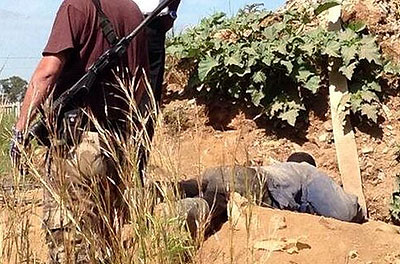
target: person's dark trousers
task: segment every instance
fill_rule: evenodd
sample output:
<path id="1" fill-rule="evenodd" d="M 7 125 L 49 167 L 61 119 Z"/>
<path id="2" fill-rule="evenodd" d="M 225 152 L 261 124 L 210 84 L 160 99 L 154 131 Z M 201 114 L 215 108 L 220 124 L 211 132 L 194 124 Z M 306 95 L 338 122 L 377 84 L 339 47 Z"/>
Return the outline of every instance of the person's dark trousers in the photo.
<path id="1" fill-rule="evenodd" d="M 173 20 L 171 23 L 169 16 L 161 16 L 153 20 L 146 29 L 148 45 L 148 53 L 150 69 L 150 73 L 149 80 L 155 100 L 157 111 L 157 114 L 160 108 L 164 76 L 165 66 L 165 45 L 166 33 L 170 28 L 169 23 L 172 27 Z M 138 169 L 143 180 L 144 174 L 144 170 L 147 164 L 149 156 L 149 150 L 147 146 L 142 146 L 139 152 L 139 162 Z M 146 125 L 147 134 L 150 141 L 151 142 L 154 135 L 154 129 L 156 121 L 154 116 L 151 116 Z M 148 107 L 152 106 L 151 100 L 146 103 Z"/>
<path id="2" fill-rule="evenodd" d="M 165 48 L 166 30 L 163 24 L 164 17 L 157 17 L 147 28 L 148 53 L 150 68 L 150 82 L 154 95 L 156 103 L 160 104 L 161 100 L 163 80 L 164 75 L 165 61 Z"/>

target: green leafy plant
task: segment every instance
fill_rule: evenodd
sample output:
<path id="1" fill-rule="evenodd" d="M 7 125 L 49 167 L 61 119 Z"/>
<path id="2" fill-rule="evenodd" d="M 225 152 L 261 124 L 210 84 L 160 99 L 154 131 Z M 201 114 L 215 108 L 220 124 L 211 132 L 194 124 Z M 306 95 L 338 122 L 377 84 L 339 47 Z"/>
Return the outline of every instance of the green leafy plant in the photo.
<path id="1" fill-rule="evenodd" d="M 377 123 L 380 107 L 381 77 L 386 67 L 374 37 L 367 33 L 365 25 L 359 22 L 346 25 L 342 32 L 332 32 L 314 22 L 319 14 L 338 3 L 331 2 L 315 7 L 307 7 L 290 10 L 277 14 L 272 13 L 254 6 L 240 10 L 236 16 L 230 18 L 220 12 L 202 20 L 200 24 L 169 41 L 168 53 L 182 60 L 189 61 L 195 66 L 191 74 L 188 87 L 195 88 L 199 93 L 211 96 L 218 95 L 228 97 L 235 101 L 243 101 L 260 109 L 260 113 L 272 118 L 278 119 L 294 126 L 299 116 L 306 113 L 311 104 L 307 104 L 315 95 L 328 87 L 329 74 L 335 61 L 340 65 L 338 69 L 349 81 L 349 93 L 342 100 L 343 106 L 355 114 L 365 118 L 370 122 Z"/>
<path id="2" fill-rule="evenodd" d="M 392 200 L 390 208 L 390 214 L 394 223 L 399 224 L 400 222 L 400 179 L 398 175 L 397 179 L 398 183 L 398 191 L 395 191 L 392 195 Z"/>

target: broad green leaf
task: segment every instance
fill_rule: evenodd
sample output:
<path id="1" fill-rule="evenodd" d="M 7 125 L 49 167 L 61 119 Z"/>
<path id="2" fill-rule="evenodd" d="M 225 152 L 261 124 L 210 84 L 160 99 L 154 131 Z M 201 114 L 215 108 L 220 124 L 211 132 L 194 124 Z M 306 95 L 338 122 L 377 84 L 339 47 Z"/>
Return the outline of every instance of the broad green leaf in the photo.
<path id="1" fill-rule="evenodd" d="M 275 116 L 278 113 L 283 110 L 284 104 L 284 103 L 279 101 L 275 101 L 271 106 L 270 112 L 271 114 L 271 116 Z"/>
<path id="2" fill-rule="evenodd" d="M 267 79 L 267 78 L 264 72 L 260 71 L 259 71 L 255 73 L 252 78 L 255 83 L 265 83 Z"/>
<path id="3" fill-rule="evenodd" d="M 333 7 L 340 5 L 341 4 L 337 1 L 325 1 L 316 8 L 315 7 L 314 14 L 317 15 L 318 15 L 327 10 Z"/>
<path id="4" fill-rule="evenodd" d="M 259 105 L 264 108 L 268 116 L 273 116 L 277 118 L 282 114 L 284 118 L 289 119 L 291 124 L 295 124 L 295 112 L 302 113 L 300 108 L 302 98 L 297 102 L 290 100 L 290 95 L 297 94 L 296 86 L 308 89 L 314 93 L 318 92 L 322 78 L 326 78 L 326 69 L 333 65 L 325 57 L 337 58 L 341 61 L 340 72 L 350 80 L 348 99 L 345 105 L 346 110 L 350 110 L 358 115 L 362 114 L 362 106 L 369 104 L 379 105 L 380 99 L 377 94 L 381 91 L 380 83 L 384 73 L 400 74 L 400 67 L 396 70 L 391 64 L 377 65 L 382 59 L 379 48 L 372 34 L 365 31 L 365 24 L 357 22 L 350 23 L 344 31 L 338 32 L 330 32 L 322 25 L 317 25 L 311 29 L 305 22 L 309 17 L 304 11 L 296 10 L 290 10 L 283 12 L 281 21 L 274 21 L 274 17 L 264 20 L 267 16 L 260 11 L 250 12 L 244 12 L 232 17 L 227 17 L 220 14 L 205 20 L 193 29 L 189 29 L 179 36 L 168 41 L 168 51 L 181 60 L 179 67 L 183 70 L 191 69 L 192 65 L 197 65 L 197 72 L 191 75 L 191 84 L 197 78 L 196 88 L 200 86 L 211 94 L 217 92 L 227 93 L 240 100 L 252 101 L 254 105 Z M 284 78 L 288 78 L 294 81 L 294 85 L 284 89 L 279 89 L 279 95 L 273 93 L 263 94 L 268 90 L 261 86 L 266 85 L 272 88 Z M 222 41 L 214 38 L 216 32 L 225 33 L 224 38 L 239 37 L 236 42 Z M 325 0 L 319 7 L 318 13 L 328 9 L 336 4 L 329 0 Z M 363 67 L 362 71 L 358 71 L 361 59 Z M 248 39 L 244 36 L 252 31 Z M 305 5 L 306 11 L 311 6 Z M 355 77 L 356 72 L 361 74 Z"/>
<path id="5" fill-rule="evenodd" d="M 314 94 L 318 92 L 320 85 L 319 86 L 321 79 L 320 81 L 320 77 L 316 75 L 314 75 L 305 83 L 304 87 L 311 91 Z"/>
<path id="6" fill-rule="evenodd" d="M 374 91 L 378 92 L 382 92 L 382 88 L 380 84 L 379 83 L 374 81 L 375 82 L 371 82 L 370 86 L 370 90 L 371 89 Z"/>
<path id="7" fill-rule="evenodd" d="M 265 95 L 262 91 L 254 90 L 251 95 L 252 101 L 253 104 L 257 107 L 259 106 L 261 101 L 265 96 Z"/>
<path id="8" fill-rule="evenodd" d="M 237 53 L 225 59 L 225 65 L 234 65 L 239 67 L 243 67 L 244 65 L 241 61 L 242 59 L 240 55 L 240 54 Z"/>
<path id="9" fill-rule="evenodd" d="M 349 105 L 350 107 L 351 101 L 350 103 L 351 98 L 351 94 L 347 92 L 348 93 L 343 94 L 343 95 L 340 100 L 338 105 L 336 111 L 340 113 L 340 112 L 344 112 L 348 110 Z"/>
<path id="10" fill-rule="evenodd" d="M 277 23 L 273 25 L 274 28 L 276 33 L 280 33 L 282 31 L 286 29 L 287 25 L 285 22 L 279 22 L 281 23 Z"/>
<path id="11" fill-rule="evenodd" d="M 348 42 L 354 39 L 357 39 L 358 35 L 352 30 L 351 29 L 347 29 L 343 31 L 338 34 L 338 36 L 340 40 L 340 41 L 344 42 Z"/>
<path id="12" fill-rule="evenodd" d="M 262 60 L 263 63 L 267 66 L 271 66 L 273 62 L 274 58 L 274 57 L 269 54 L 265 54 L 265 55 Z"/>
<path id="13" fill-rule="evenodd" d="M 362 31 L 366 28 L 366 24 L 364 22 L 360 21 L 353 21 L 355 22 L 351 22 L 348 26 L 348 28 L 349 28 L 358 33 Z"/>
<path id="14" fill-rule="evenodd" d="M 349 65 L 351 62 L 351 61 L 356 59 L 357 50 L 356 46 L 352 45 L 353 46 L 343 46 L 341 52 L 342 53 L 343 61 L 345 65 Z"/>
<path id="15" fill-rule="evenodd" d="M 266 39 L 271 40 L 275 39 L 276 37 L 277 30 L 275 26 L 271 26 L 269 27 L 268 27 L 263 31 L 263 35 Z"/>
<path id="16" fill-rule="evenodd" d="M 200 80 L 201 81 L 203 82 L 206 78 L 207 76 L 214 68 L 215 67 L 219 65 L 218 61 L 213 58 L 209 56 L 207 56 L 207 57 L 199 62 L 198 69 L 198 76 Z"/>
<path id="17" fill-rule="evenodd" d="M 300 49 L 305 52 L 308 56 L 312 56 L 313 53 L 315 48 L 315 44 L 313 43 L 307 43 L 305 44 L 300 46 Z"/>
<path id="18" fill-rule="evenodd" d="M 310 76 L 312 76 L 314 73 L 308 70 L 299 70 L 297 77 L 296 75 L 297 80 L 301 82 L 306 83 Z"/>
<path id="19" fill-rule="evenodd" d="M 374 93 L 370 91 L 362 91 L 361 96 L 363 100 L 369 103 L 371 103 L 375 101 L 375 102 L 379 102 L 379 100 L 378 96 Z"/>
<path id="20" fill-rule="evenodd" d="M 351 111 L 354 113 L 358 113 L 356 112 L 361 111 L 361 106 L 363 102 L 362 98 L 358 96 L 354 97 L 353 95 L 351 98 Z"/>
<path id="21" fill-rule="evenodd" d="M 291 74 L 293 70 L 293 65 L 291 61 L 285 61 L 283 60 L 279 63 L 284 66 L 285 66 L 289 74 Z"/>
<path id="22" fill-rule="evenodd" d="M 322 54 L 325 54 L 331 57 L 334 57 L 339 58 L 340 56 L 340 48 L 341 46 L 339 42 L 335 41 L 329 41 L 327 44 L 327 45 L 323 51 Z"/>
<path id="23" fill-rule="evenodd" d="M 377 122 L 378 116 L 377 114 L 378 110 L 376 106 L 368 104 L 363 104 L 361 107 L 361 114 L 366 116 L 375 123 Z"/>
<path id="24" fill-rule="evenodd" d="M 366 59 L 369 63 L 374 62 L 378 65 L 382 65 L 381 63 L 381 59 L 378 48 L 373 37 L 368 36 L 364 36 L 361 42 L 359 54 L 360 59 Z"/>
<path id="25" fill-rule="evenodd" d="M 283 55 L 287 55 L 288 53 L 286 48 L 286 44 L 282 42 L 281 41 L 280 45 L 279 45 L 274 49 L 278 52 Z"/>
<path id="26" fill-rule="evenodd" d="M 175 55 L 179 55 L 182 51 L 182 46 L 176 45 L 170 45 L 166 50 L 167 53 L 170 54 Z"/>
<path id="27" fill-rule="evenodd" d="M 254 57 L 251 57 L 249 58 L 247 63 L 249 67 L 255 66 L 258 62 L 258 58 Z"/>
<path id="28" fill-rule="evenodd" d="M 355 62 L 351 63 L 351 64 L 347 66 L 343 66 L 339 68 L 339 70 L 348 80 L 352 80 L 353 74 L 354 74 L 354 70 L 355 70 L 358 63 L 359 62 Z"/>
<path id="29" fill-rule="evenodd" d="M 294 127 L 298 116 L 299 116 L 299 110 L 295 109 L 290 109 L 292 110 L 289 110 L 280 114 L 278 117 L 283 120 L 287 122 L 290 125 Z"/>
<path id="30" fill-rule="evenodd" d="M 255 56 L 259 56 L 260 55 L 256 52 L 254 48 L 250 47 L 245 47 L 244 49 L 243 47 L 243 52 L 244 52 L 249 55 Z"/>
<path id="31" fill-rule="evenodd" d="M 372 81 L 368 83 L 367 82 L 366 87 L 369 91 L 370 90 L 378 92 L 381 92 L 382 90 L 382 89 L 379 83 L 375 81 Z"/>
<path id="32" fill-rule="evenodd" d="M 291 101 L 288 101 L 287 104 L 288 108 L 293 109 L 297 109 L 298 111 L 302 110 L 306 110 L 306 109 L 299 101 L 298 103 L 299 98 L 293 98 L 295 99 L 291 99 Z"/>
<path id="33" fill-rule="evenodd" d="M 396 63 L 392 61 L 387 62 L 384 66 L 384 72 L 388 74 L 399 75 L 400 73 L 400 64 Z"/>

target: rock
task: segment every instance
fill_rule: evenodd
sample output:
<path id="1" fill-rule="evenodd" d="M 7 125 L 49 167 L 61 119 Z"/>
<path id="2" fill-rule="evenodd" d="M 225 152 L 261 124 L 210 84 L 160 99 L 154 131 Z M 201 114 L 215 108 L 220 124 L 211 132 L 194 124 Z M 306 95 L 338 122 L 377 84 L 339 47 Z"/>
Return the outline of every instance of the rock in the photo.
<path id="1" fill-rule="evenodd" d="M 366 146 L 368 147 L 363 147 L 362 149 L 362 153 L 365 154 L 373 153 L 374 152 L 374 148 L 370 146 Z"/>
<path id="2" fill-rule="evenodd" d="M 196 99 L 192 99 L 187 102 L 189 105 L 195 105 L 196 103 Z"/>
<path id="3" fill-rule="evenodd" d="M 323 125 L 326 131 L 328 132 L 332 132 L 333 130 L 333 128 L 331 120 L 327 120 L 329 121 L 326 121 Z"/>
<path id="4" fill-rule="evenodd" d="M 396 234 L 400 234 L 400 229 L 398 227 L 386 224 L 383 224 L 379 226 L 376 229 L 376 231 L 389 233 Z"/>
<path id="5" fill-rule="evenodd" d="M 325 134 L 320 135 L 318 139 L 319 139 L 320 142 L 327 142 L 329 138 L 329 137 L 328 133 L 323 133 Z"/>
<path id="6" fill-rule="evenodd" d="M 349 257 L 350 259 L 354 259 L 358 257 L 358 252 L 355 250 L 353 250 L 349 252 Z"/>
<path id="7" fill-rule="evenodd" d="M 270 222 L 272 227 L 273 227 L 273 230 L 281 230 L 286 228 L 287 226 L 286 222 L 286 218 L 283 216 L 277 215 L 273 215 L 271 218 Z"/>
<path id="8" fill-rule="evenodd" d="M 381 181 L 383 181 L 385 178 L 385 172 L 384 174 L 381 170 L 381 172 L 379 172 L 377 178 Z"/>
<path id="9" fill-rule="evenodd" d="M 234 192 L 236 193 L 233 193 L 228 203 L 228 208 L 232 208 L 228 211 L 228 216 L 231 220 L 232 226 L 235 230 L 239 230 L 246 227 L 246 211 L 248 208 L 249 203 L 247 199 L 243 197 L 238 193 Z M 257 219 L 251 218 L 252 223 L 256 223 Z"/>
<path id="10" fill-rule="evenodd" d="M 319 223 L 325 227 L 330 230 L 336 230 L 337 228 L 330 220 L 324 217 L 322 217 L 319 219 Z"/>
<path id="11" fill-rule="evenodd" d="M 393 130 L 393 126 L 391 125 L 387 125 L 387 129 L 392 130 Z"/>
<path id="12" fill-rule="evenodd" d="M 382 105 L 382 108 L 384 112 L 389 120 L 392 118 L 392 115 L 390 110 L 388 106 L 384 105 Z"/>
<path id="13" fill-rule="evenodd" d="M 382 151 L 383 154 L 387 154 L 389 152 L 389 148 L 387 147 L 385 147 Z"/>
<path id="14" fill-rule="evenodd" d="M 258 241 L 256 241 L 253 247 L 257 250 L 261 250 L 271 252 L 277 251 L 281 251 L 285 252 L 289 254 L 298 254 L 301 250 L 310 249 L 311 249 L 311 246 L 303 241 L 305 239 L 301 237 L 300 238 L 292 239 L 283 238 L 279 239 L 271 238 Z"/>

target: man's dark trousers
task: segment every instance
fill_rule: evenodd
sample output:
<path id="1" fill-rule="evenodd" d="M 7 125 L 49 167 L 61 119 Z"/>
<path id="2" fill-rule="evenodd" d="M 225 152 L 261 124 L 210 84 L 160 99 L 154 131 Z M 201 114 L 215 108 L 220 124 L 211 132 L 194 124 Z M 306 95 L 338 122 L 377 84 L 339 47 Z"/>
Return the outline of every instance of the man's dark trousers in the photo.
<path id="1" fill-rule="evenodd" d="M 170 28 L 166 28 L 165 21 L 170 18 L 166 15 L 158 17 L 150 23 L 146 30 L 147 35 L 149 64 L 150 66 L 150 74 L 149 79 L 156 105 L 157 114 L 161 104 L 162 90 L 165 68 L 165 47 L 166 33 Z M 143 172 L 148 162 L 149 151 L 146 146 L 142 146 L 140 153 L 139 169 L 142 179 L 144 176 Z M 151 116 L 146 125 L 147 134 L 150 141 L 151 142 L 154 135 L 155 125 L 156 121 L 154 116 Z M 151 105 L 151 100 L 146 102 L 149 108 Z"/>

